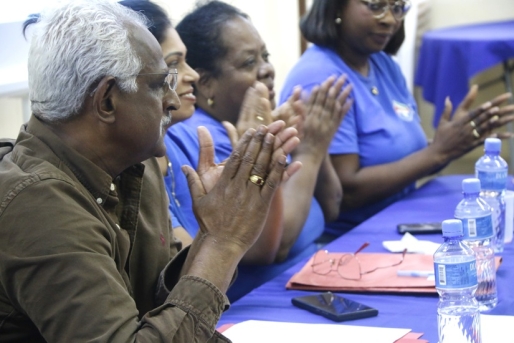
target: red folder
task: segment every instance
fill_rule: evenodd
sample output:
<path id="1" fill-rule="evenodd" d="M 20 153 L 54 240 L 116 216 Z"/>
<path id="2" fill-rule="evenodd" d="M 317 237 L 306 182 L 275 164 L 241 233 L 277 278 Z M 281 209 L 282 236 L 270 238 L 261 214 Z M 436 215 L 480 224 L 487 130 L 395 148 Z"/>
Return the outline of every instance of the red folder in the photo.
<path id="1" fill-rule="evenodd" d="M 434 280 L 423 277 L 411 277 L 397 276 L 397 270 L 408 270 L 433 271 L 434 266 L 432 255 L 413 254 L 407 254 L 401 264 L 396 266 L 379 269 L 371 273 L 362 275 L 360 280 L 348 280 L 341 277 L 335 269 L 325 275 L 321 275 L 314 272 L 312 266 L 314 257 L 310 259 L 300 272 L 296 273 L 288 282 L 286 286 L 287 289 L 322 291 L 343 291 L 366 292 L 397 292 L 420 293 L 436 293 Z M 395 264 L 399 258 L 400 254 L 384 253 L 358 253 L 358 258 L 362 271 L 370 270 L 380 266 L 386 266 Z M 501 262 L 501 257 L 496 257 L 496 268 L 498 268 Z M 349 253 L 333 253 L 331 256 L 337 257 Z"/>

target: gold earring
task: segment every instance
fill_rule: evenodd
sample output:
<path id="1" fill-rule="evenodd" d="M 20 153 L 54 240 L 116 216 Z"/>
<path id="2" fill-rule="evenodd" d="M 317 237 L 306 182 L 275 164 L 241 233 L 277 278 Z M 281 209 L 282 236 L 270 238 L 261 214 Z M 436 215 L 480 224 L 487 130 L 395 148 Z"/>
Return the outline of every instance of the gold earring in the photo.
<path id="1" fill-rule="evenodd" d="M 212 107 L 214 103 L 214 100 L 212 98 L 208 98 L 207 101 L 208 106 Z"/>
<path id="2" fill-rule="evenodd" d="M 342 21 L 343 20 L 339 17 L 338 16 L 335 20 L 335 23 L 338 25 L 340 25 Z"/>

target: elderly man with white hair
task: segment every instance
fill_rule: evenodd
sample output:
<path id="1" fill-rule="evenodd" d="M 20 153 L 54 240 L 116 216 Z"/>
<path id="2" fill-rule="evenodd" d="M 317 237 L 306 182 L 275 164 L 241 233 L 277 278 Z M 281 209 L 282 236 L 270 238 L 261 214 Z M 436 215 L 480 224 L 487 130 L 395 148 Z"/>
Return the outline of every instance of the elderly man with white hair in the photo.
<path id="1" fill-rule="evenodd" d="M 214 329 L 221 314 L 229 305 L 225 295 L 240 259 L 259 236 L 274 193 L 281 180 L 298 170 L 299 165 L 286 167 L 286 155 L 299 144 L 295 129 L 285 129 L 283 121 L 247 131 L 224 167 L 213 164 L 212 139 L 205 129 L 199 128 L 201 149 L 198 173 L 184 166 L 201 230 L 190 247 L 179 252 L 181 243 L 174 239 L 168 215 L 167 196 L 155 157 L 164 156 L 163 134 L 170 124 L 170 113 L 181 105 L 174 89 L 176 77 L 164 63 L 160 46 L 147 29 L 140 15 L 109 0 L 71 1 L 43 12 L 34 25 L 29 56 L 29 84 L 33 116 L 22 128 L 16 142 L 0 141 L 0 342 L 214 342 L 227 340 Z M 269 111 L 269 103 L 257 85 L 249 90 L 246 100 Z"/>

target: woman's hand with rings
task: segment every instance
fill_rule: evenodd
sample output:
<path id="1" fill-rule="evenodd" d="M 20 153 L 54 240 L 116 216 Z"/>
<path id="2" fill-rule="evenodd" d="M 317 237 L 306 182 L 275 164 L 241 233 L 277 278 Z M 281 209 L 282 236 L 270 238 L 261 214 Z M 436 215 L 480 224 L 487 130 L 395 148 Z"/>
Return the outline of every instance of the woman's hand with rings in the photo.
<path id="1" fill-rule="evenodd" d="M 480 134 L 478 132 L 476 128 L 476 125 L 474 121 L 472 120 L 469 122 L 472 128 L 473 128 L 472 133 L 474 137 L 478 139 L 480 138 Z"/>
<path id="2" fill-rule="evenodd" d="M 494 130 L 501 127 L 514 120 L 514 105 L 499 107 L 512 95 L 509 93 L 502 94 L 472 110 L 471 106 L 477 96 L 478 88 L 475 84 L 470 90 L 463 101 L 459 105 L 451 117 L 452 107 L 451 101 L 447 98 L 445 102 L 445 109 L 438 126 L 432 144 L 440 158 L 446 163 L 455 158 L 459 157 L 483 143 L 486 138 L 494 134 L 497 138 L 509 138 L 513 135 L 508 132 L 504 132 L 494 133 Z"/>
<path id="3" fill-rule="evenodd" d="M 502 127 L 506 124 L 514 120 L 514 105 L 511 105 L 500 107 L 503 103 L 511 97 L 511 93 L 505 93 L 496 97 L 492 100 L 484 103 L 477 108 L 468 112 L 468 116 L 470 125 L 475 131 L 472 130 L 472 133 L 475 138 L 483 137 L 484 139 L 492 135 L 501 138 L 508 138 L 512 137 L 512 133 L 506 132 L 494 133 L 494 130 Z"/>
<path id="4" fill-rule="evenodd" d="M 347 83 L 347 76 L 344 74 L 338 77 L 332 76 L 328 78 L 320 85 L 313 88 L 306 105 L 307 109 L 299 130 L 299 136 L 302 142 L 294 154 L 306 153 L 324 156 L 325 155 L 334 135 L 353 102 L 349 97 L 352 89 L 352 85 Z"/>
<path id="5" fill-rule="evenodd" d="M 247 129 L 252 128 L 256 128 L 260 125 L 268 125 L 273 121 L 271 111 L 268 88 L 262 82 L 255 82 L 254 86 L 249 87 L 245 94 L 237 122 L 235 125 L 239 136 L 242 136 Z"/>
<path id="6" fill-rule="evenodd" d="M 295 86 L 292 93 L 288 100 L 272 111 L 272 115 L 273 121 L 281 120 L 285 122 L 287 127 L 293 127 L 297 128 L 300 133 L 301 127 L 302 122 L 307 110 L 305 105 L 301 98 L 302 96 L 302 88 L 299 86 Z"/>

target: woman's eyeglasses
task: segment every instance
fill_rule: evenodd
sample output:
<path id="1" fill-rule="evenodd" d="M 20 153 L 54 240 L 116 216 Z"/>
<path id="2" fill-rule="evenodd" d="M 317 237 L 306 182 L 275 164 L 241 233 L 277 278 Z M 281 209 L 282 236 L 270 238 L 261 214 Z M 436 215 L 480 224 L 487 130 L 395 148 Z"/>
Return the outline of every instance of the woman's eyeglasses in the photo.
<path id="1" fill-rule="evenodd" d="M 394 18 L 398 21 L 402 20 L 405 16 L 411 7 L 411 4 L 409 0 L 404 0 L 396 1 L 392 4 L 387 0 L 359 0 L 368 6 L 368 8 L 376 19 L 381 19 L 386 15 L 387 11 L 391 10 Z"/>
<path id="2" fill-rule="evenodd" d="M 407 249 L 403 251 L 397 262 L 382 266 L 377 266 L 369 270 L 362 271 L 360 262 L 356 255 L 365 248 L 370 245 L 366 241 L 354 254 L 338 254 L 330 253 L 326 250 L 320 250 L 315 255 L 311 265 L 313 273 L 321 275 L 326 275 L 334 271 L 336 271 L 341 278 L 348 280 L 360 280 L 363 275 L 369 274 L 377 270 L 394 267 L 399 265 L 403 262 Z"/>

